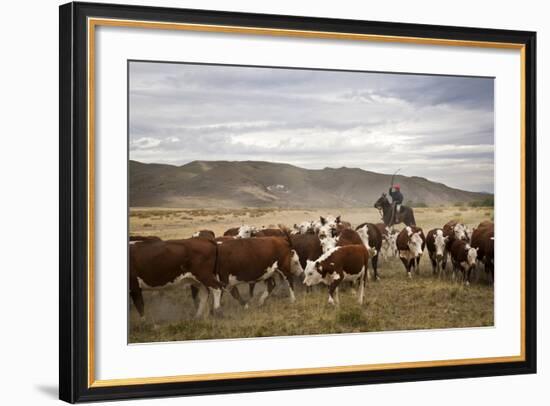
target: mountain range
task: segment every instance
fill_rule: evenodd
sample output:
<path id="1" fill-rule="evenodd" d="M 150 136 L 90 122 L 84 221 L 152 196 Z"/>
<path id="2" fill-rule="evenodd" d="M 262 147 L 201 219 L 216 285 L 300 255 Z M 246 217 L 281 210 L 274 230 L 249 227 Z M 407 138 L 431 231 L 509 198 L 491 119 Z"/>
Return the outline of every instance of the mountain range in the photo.
<path id="1" fill-rule="evenodd" d="M 129 164 L 129 202 L 131 207 L 217 207 L 232 208 L 255 207 L 304 208 L 371 207 L 381 194 L 388 191 L 392 175 L 378 173 L 356 168 L 326 168 L 317 170 L 300 168 L 289 164 L 260 161 L 195 161 L 179 166 L 151 163 L 143 163 L 131 160 Z M 401 190 L 405 197 L 405 203 L 412 202 L 425 204 L 429 206 L 444 205 L 482 200 L 493 195 L 455 189 L 422 177 L 397 175 L 394 181 L 401 184 Z"/>

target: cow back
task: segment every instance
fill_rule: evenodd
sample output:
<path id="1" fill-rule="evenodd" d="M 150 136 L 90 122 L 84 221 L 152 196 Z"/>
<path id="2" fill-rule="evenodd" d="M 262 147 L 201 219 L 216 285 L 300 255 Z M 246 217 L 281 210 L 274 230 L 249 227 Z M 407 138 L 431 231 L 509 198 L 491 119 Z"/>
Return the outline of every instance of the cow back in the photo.
<path id="1" fill-rule="evenodd" d="M 362 241 L 360 236 L 359 235 L 355 230 L 348 228 L 346 228 L 341 231 L 338 237 L 338 240 L 336 246 L 343 247 L 343 246 L 352 245 L 363 245 L 363 241 Z"/>
<path id="2" fill-rule="evenodd" d="M 234 239 L 225 241 L 218 245 L 219 259 L 218 272 L 222 282 L 227 283 L 229 276 L 232 275 L 241 281 L 256 281 L 263 275 L 266 269 L 272 267 L 276 262 L 280 268 L 290 269 L 290 244 L 286 238 L 276 237 L 257 237 L 259 238 L 241 239 Z"/>
<path id="3" fill-rule="evenodd" d="M 368 262 L 368 251 L 363 244 L 349 245 L 340 247 L 320 263 L 325 271 L 343 270 L 347 273 L 354 274 L 359 273 L 363 268 L 366 270 Z"/>
<path id="4" fill-rule="evenodd" d="M 253 234 L 254 237 L 284 237 L 285 235 L 284 231 L 280 229 L 263 229 Z"/>
<path id="5" fill-rule="evenodd" d="M 216 244 L 211 240 L 203 238 L 191 238 L 189 239 L 161 241 L 149 241 L 130 245 L 129 251 L 130 271 L 130 278 L 141 278 L 148 286 L 162 286 L 173 281 L 181 275 L 190 272 L 194 277 L 201 272 L 215 272 L 217 252 Z"/>

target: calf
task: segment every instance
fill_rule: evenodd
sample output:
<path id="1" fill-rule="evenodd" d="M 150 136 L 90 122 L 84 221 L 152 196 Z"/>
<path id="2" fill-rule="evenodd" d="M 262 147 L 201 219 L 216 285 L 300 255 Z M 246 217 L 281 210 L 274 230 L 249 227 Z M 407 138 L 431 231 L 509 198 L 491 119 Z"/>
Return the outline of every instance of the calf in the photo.
<path id="1" fill-rule="evenodd" d="M 368 250 L 361 244 L 337 247 L 323 255 L 315 261 L 307 261 L 305 272 L 304 284 L 311 286 L 321 283 L 327 285 L 329 294 L 328 303 L 332 305 L 339 304 L 338 289 L 339 284 L 343 281 L 354 281 L 359 280 L 360 286 L 360 291 L 358 300 L 361 305 L 364 300 L 364 296 L 368 258 Z"/>
<path id="2" fill-rule="evenodd" d="M 447 254 L 446 249 L 446 243 L 449 237 L 444 235 L 442 228 L 437 228 L 429 231 L 426 237 L 426 245 L 428 250 L 429 256 L 432 266 L 433 275 L 438 273 L 440 277 L 445 270 L 442 266 L 444 258 Z"/>
<path id="3" fill-rule="evenodd" d="M 147 289 L 159 289 L 176 286 L 180 284 L 192 284 L 198 289 L 199 305 L 195 316 L 199 317 L 206 314 L 209 289 L 214 295 L 214 307 L 219 306 L 222 285 L 216 277 L 216 267 L 218 259 L 217 245 L 214 241 L 203 238 L 191 238 L 189 239 L 163 241 L 159 239 L 146 239 L 130 244 L 129 251 L 129 289 L 131 298 L 140 316 L 145 320 L 145 311 L 142 290 Z"/>
<path id="4" fill-rule="evenodd" d="M 272 237 L 260 237 L 247 239 L 237 239 L 225 241 L 218 245 L 218 275 L 220 280 L 229 290 L 232 295 L 241 305 L 246 306 L 246 302 L 242 299 L 236 286 L 240 284 L 249 284 L 263 281 L 267 288 L 260 298 L 261 306 L 271 293 L 275 285 L 273 277 L 276 272 L 280 274 L 288 285 L 291 303 L 295 301 L 292 276 L 301 274 L 299 260 L 295 251 L 290 248 L 290 244 L 288 238 Z"/>
<path id="5" fill-rule="evenodd" d="M 462 278 L 466 285 L 470 285 L 470 278 L 471 272 L 475 267 L 477 259 L 477 249 L 470 246 L 470 244 L 463 240 L 456 240 L 452 243 L 450 253 L 453 266 L 454 276 L 459 270 L 462 274 Z"/>
<path id="6" fill-rule="evenodd" d="M 411 270 L 418 266 L 421 255 L 422 255 L 425 243 L 425 238 L 422 230 L 420 227 L 412 226 L 407 226 L 401 231 L 397 237 L 396 243 L 400 257 L 407 273 L 408 277 L 412 278 Z"/>

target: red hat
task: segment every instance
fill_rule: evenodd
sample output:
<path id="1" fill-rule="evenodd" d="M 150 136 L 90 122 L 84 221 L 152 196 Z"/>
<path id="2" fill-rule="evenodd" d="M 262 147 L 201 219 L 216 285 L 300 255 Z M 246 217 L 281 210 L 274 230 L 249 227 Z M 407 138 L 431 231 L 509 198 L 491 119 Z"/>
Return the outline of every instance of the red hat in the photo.
<path id="1" fill-rule="evenodd" d="M 393 187 L 394 189 L 399 190 L 400 190 L 400 184 L 394 184 Z"/>

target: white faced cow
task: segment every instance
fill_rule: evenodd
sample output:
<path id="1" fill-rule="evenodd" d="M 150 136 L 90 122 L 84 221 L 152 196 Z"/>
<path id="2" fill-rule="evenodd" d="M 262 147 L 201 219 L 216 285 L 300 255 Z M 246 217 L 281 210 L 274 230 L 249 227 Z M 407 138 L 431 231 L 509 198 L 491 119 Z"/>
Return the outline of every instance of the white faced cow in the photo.
<path id="1" fill-rule="evenodd" d="M 308 286 L 312 286 L 321 283 L 323 283 L 328 286 L 329 295 L 328 302 L 331 306 L 339 304 L 338 289 L 339 284 L 343 281 L 347 281 L 354 282 L 359 280 L 360 286 L 360 291 L 358 300 L 361 305 L 364 300 L 364 291 L 367 278 L 366 276 L 368 260 L 368 251 L 362 244 L 337 247 L 327 252 L 315 261 L 308 260 L 306 265 L 305 276 L 303 283 Z"/>
<path id="2" fill-rule="evenodd" d="M 455 240 L 451 246 L 451 257 L 454 270 L 453 276 L 460 271 L 462 274 L 462 278 L 466 285 L 470 285 L 470 276 L 472 271 L 475 267 L 477 262 L 477 253 L 479 248 L 474 248 L 470 246 L 470 244 L 462 240 Z"/>
<path id="3" fill-rule="evenodd" d="M 437 228 L 429 231 L 426 237 L 426 245 L 428 250 L 429 256 L 432 266 L 432 271 L 434 275 L 438 273 L 440 277 L 445 270 L 444 264 L 444 260 L 447 254 L 446 248 L 446 244 L 449 238 L 448 236 L 444 236 L 443 230 L 441 228 Z"/>
<path id="4" fill-rule="evenodd" d="M 418 263 L 421 255 L 422 255 L 425 243 L 425 238 L 422 230 L 420 227 L 412 226 L 406 226 L 399 234 L 396 242 L 400 257 L 406 269 L 408 277 L 412 278 L 411 271 L 413 268 L 418 267 Z"/>

